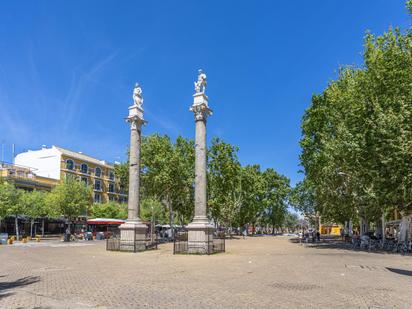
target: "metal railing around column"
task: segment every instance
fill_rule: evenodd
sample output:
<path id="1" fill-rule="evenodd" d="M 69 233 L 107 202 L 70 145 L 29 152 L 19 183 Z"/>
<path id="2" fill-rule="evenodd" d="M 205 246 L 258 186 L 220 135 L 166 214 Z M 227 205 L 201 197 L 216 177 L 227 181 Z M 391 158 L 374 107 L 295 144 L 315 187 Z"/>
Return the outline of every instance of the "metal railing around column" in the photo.
<path id="1" fill-rule="evenodd" d="M 124 239 L 120 237 L 120 231 L 114 232 L 106 241 L 106 250 L 109 251 L 137 252 L 149 250 L 157 249 L 158 242 L 156 238 L 151 238 L 149 234 L 143 239 L 136 236 L 138 235 L 137 230 L 135 230 L 132 237 Z"/>
<path id="2" fill-rule="evenodd" d="M 208 255 L 223 252 L 225 252 L 225 233 L 220 232 L 213 229 L 207 230 L 204 232 L 208 235 L 206 241 L 189 241 L 188 237 L 190 233 L 185 229 L 175 230 L 174 236 L 173 247 L 173 254 L 204 254 Z"/>

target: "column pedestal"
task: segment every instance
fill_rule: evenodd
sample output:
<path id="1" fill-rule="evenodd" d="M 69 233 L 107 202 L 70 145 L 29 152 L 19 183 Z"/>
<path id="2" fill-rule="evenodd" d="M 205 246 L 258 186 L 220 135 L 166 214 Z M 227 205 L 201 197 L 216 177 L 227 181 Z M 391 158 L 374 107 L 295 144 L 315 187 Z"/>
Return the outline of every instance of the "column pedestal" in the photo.
<path id="1" fill-rule="evenodd" d="M 120 228 L 120 251 L 127 251 L 131 252 L 142 251 L 146 250 L 146 238 L 147 226 L 139 221 L 135 221 L 127 220 L 124 224 L 120 225 L 119 230 Z"/>
<path id="2" fill-rule="evenodd" d="M 197 218 L 195 217 L 193 221 L 187 226 L 188 232 L 188 254 L 209 254 L 213 253 L 213 240 L 214 230 L 215 230 L 214 226 L 209 223 L 207 217 L 201 218 Z"/>

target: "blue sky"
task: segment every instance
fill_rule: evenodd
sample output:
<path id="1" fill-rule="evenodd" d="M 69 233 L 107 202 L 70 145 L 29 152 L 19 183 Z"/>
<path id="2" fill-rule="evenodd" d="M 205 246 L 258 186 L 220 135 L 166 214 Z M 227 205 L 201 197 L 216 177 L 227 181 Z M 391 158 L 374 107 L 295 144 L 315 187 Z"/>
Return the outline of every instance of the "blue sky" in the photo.
<path id="1" fill-rule="evenodd" d="M 239 156 L 243 164 L 259 163 L 263 168 L 272 167 L 291 178 L 293 184 L 299 179 L 299 157 L 300 120 L 305 108 L 309 107 L 311 95 L 322 91 L 330 80 L 335 78 L 340 65 L 362 63 L 363 38 L 366 30 L 379 34 L 393 26 L 407 27 L 410 23 L 403 0 L 345 1 L 332 0 L 304 1 L 183 1 L 4 1 L 0 3 L 0 142 L 5 143 L 5 159 L 11 161 L 11 144 L 15 142 L 17 151 L 55 144 L 111 161 L 124 159 L 129 137 L 129 127 L 123 120 L 132 101 L 132 90 L 135 82 L 139 81 L 143 87 L 144 104 L 148 126 L 144 128 L 144 135 L 156 132 L 169 135 L 173 138 L 180 134 L 186 137 L 194 137 L 194 119 L 188 109 L 192 102 L 193 84 L 199 67 L 207 73 L 209 102 L 215 114 L 208 120 L 208 139 L 217 136 L 240 147 Z"/>

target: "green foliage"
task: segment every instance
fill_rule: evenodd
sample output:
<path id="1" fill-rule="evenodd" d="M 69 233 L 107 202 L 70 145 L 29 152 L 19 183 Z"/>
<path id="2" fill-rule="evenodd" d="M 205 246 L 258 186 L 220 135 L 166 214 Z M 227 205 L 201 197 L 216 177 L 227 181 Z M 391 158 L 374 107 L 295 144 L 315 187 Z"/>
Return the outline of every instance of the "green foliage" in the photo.
<path id="1" fill-rule="evenodd" d="M 49 206 L 46 202 L 46 198 L 48 193 L 41 191 L 33 190 L 35 191 L 22 191 L 19 198 L 19 204 L 23 212 L 21 213 L 26 215 L 30 218 L 47 217 L 47 216 L 54 217 L 60 215 L 56 211 L 56 209 L 51 208 L 47 207 Z"/>
<path id="2" fill-rule="evenodd" d="M 300 209 L 320 212 L 326 218 L 342 223 L 359 215 L 370 220 L 377 220 L 386 210 L 395 208 L 407 212 L 412 211 L 412 162 L 411 158 L 412 144 L 412 44 L 410 32 L 403 34 L 396 28 L 378 37 L 368 34 L 365 39 L 364 66 L 360 68 L 346 67 L 341 69 L 338 79 L 330 83 L 322 94 L 313 96 L 310 108 L 306 111 L 302 121 L 301 161 L 306 177 L 303 186 L 295 190 L 295 202 Z M 306 195 L 307 201 L 298 200 Z"/>
<path id="3" fill-rule="evenodd" d="M 277 174 L 272 168 L 262 172 L 258 165 L 242 167 L 237 157 L 238 148 L 219 139 L 214 138 L 208 151 L 208 195 L 209 213 L 216 223 L 228 226 L 235 226 L 260 223 L 276 224 L 280 226 L 284 221 L 287 211 L 287 205 L 288 195 L 290 191 L 288 178 Z M 150 220 L 154 214 L 157 222 L 164 222 L 186 224 L 193 218 L 194 204 L 194 141 L 178 137 L 174 143 L 167 136 L 154 134 L 143 138 L 141 156 L 141 191 L 142 199 L 140 216 L 145 220 Z M 128 162 L 119 165 L 116 169 L 118 177 L 128 178 Z"/>
<path id="4" fill-rule="evenodd" d="M 263 199 L 265 183 L 261 173 L 259 165 L 248 165 L 241 168 L 241 180 L 240 195 L 241 199 L 239 212 L 238 217 L 238 223 L 241 227 L 246 224 L 255 224 L 262 213 L 265 207 Z"/>
<path id="5" fill-rule="evenodd" d="M 164 206 L 158 201 L 154 199 L 150 198 L 146 198 L 148 199 L 144 199 L 141 201 L 140 210 L 140 215 L 141 219 L 146 221 L 150 221 L 153 219 L 156 223 L 163 224 L 167 223 L 168 220 L 166 214 L 164 210 Z"/>
<path id="6" fill-rule="evenodd" d="M 215 221 L 220 220 L 225 224 L 230 226 L 232 222 L 234 222 L 240 206 L 240 189 L 241 179 L 240 175 L 241 171 L 241 166 L 237 157 L 238 148 L 223 141 L 215 137 L 212 142 L 208 152 L 208 182 L 209 204 L 209 210 Z"/>
<path id="7" fill-rule="evenodd" d="M 91 192 L 92 194 L 91 188 L 88 187 L 82 182 L 77 181 L 74 177 L 67 177 L 65 181 L 57 185 L 50 193 L 47 197 L 46 202 L 50 208 L 69 219 L 72 219 L 81 215 L 85 215 L 88 209 L 91 204 L 92 199 Z"/>
<path id="8" fill-rule="evenodd" d="M 285 214 L 285 218 L 283 226 L 291 230 L 297 229 L 299 226 L 299 218 L 297 214 L 295 213 L 288 212 Z"/>
<path id="9" fill-rule="evenodd" d="M 263 214 L 263 222 L 264 222 L 276 227 L 280 227 L 284 224 L 288 214 L 288 202 L 291 191 L 290 184 L 290 180 L 286 177 L 277 173 L 274 169 L 266 169 L 262 174 L 263 179 L 264 183 L 263 194 L 263 203 L 265 208 Z"/>
<path id="10" fill-rule="evenodd" d="M 0 181 L 0 218 L 3 218 L 9 215 L 14 215 L 23 214 L 23 210 L 19 202 L 20 191 L 17 190 L 12 182 L 6 181 Z"/>
<path id="11" fill-rule="evenodd" d="M 122 219 L 126 219 L 127 217 L 127 205 L 111 201 L 107 203 L 101 203 L 92 205 L 91 214 L 93 218 L 107 218 Z"/>
<path id="12" fill-rule="evenodd" d="M 169 220 L 172 225 L 174 218 L 175 212 L 181 221 L 188 221 L 193 213 L 194 153 L 194 142 L 179 136 L 174 144 L 168 136 L 161 136 L 156 134 L 143 138 L 142 146 L 142 156 L 141 160 L 142 164 L 142 192 L 144 196 L 153 198 L 161 202 L 169 213 Z"/>
<path id="13" fill-rule="evenodd" d="M 314 215 L 317 209 L 316 202 L 313 190 L 309 185 L 307 179 L 306 179 L 296 184 L 296 185 L 292 190 L 289 199 L 290 204 L 296 210 L 306 215 Z"/>
<path id="14" fill-rule="evenodd" d="M 120 164 L 115 164 L 114 167 L 114 172 L 117 180 L 118 178 L 119 182 L 119 186 L 123 188 L 123 193 L 127 195 L 129 182 L 128 183 L 129 177 L 129 162 L 127 161 Z"/>

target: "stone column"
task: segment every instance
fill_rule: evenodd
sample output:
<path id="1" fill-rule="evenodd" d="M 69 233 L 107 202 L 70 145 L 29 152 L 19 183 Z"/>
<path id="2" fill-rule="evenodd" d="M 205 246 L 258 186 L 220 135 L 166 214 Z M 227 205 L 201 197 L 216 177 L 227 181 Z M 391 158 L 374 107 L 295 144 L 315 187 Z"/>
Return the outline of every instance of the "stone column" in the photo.
<path id="1" fill-rule="evenodd" d="M 199 254 L 212 253 L 213 247 L 213 235 L 214 227 L 209 222 L 207 215 L 207 169 L 206 165 L 207 159 L 206 132 L 206 127 L 207 117 L 211 115 L 212 111 L 208 106 L 208 98 L 205 94 L 206 76 L 200 69 L 199 71 L 198 81 L 195 84 L 194 102 L 190 109 L 194 113 L 196 126 L 195 141 L 195 215 L 193 220 L 188 226 L 188 252 Z"/>
<path id="2" fill-rule="evenodd" d="M 143 107 L 142 109 L 143 100 L 140 86 L 136 84 L 133 95 L 134 103 L 133 105 L 129 107 L 129 114 L 126 120 L 130 125 L 130 141 L 129 164 L 129 180 L 128 203 L 128 217 L 125 223 L 120 226 L 121 235 L 120 246 L 122 251 L 132 251 L 136 250 L 140 251 L 145 249 L 145 244 L 144 240 L 146 237 L 147 226 L 141 221 L 140 217 L 140 158 L 141 136 L 141 126 L 147 123 L 143 117 Z"/>

